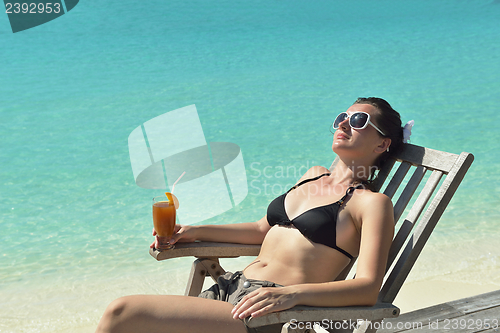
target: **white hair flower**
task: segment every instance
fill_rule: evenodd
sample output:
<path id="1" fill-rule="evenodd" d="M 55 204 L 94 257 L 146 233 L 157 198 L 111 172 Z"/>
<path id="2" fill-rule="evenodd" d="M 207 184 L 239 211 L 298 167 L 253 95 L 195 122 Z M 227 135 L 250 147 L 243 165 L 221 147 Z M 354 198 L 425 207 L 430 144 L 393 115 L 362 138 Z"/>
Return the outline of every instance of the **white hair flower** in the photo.
<path id="1" fill-rule="evenodd" d="M 409 120 L 405 125 L 403 129 L 403 141 L 404 143 L 408 143 L 410 139 L 411 133 L 412 128 L 414 124 L 414 120 Z"/>

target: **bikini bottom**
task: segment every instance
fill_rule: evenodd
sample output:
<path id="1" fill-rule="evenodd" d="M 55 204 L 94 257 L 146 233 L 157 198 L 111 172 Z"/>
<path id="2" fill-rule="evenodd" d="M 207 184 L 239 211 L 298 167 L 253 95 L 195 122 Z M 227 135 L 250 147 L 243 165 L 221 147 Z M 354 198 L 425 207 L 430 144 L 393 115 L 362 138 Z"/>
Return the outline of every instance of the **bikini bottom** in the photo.
<path id="1" fill-rule="evenodd" d="M 234 305 L 238 304 L 244 296 L 257 289 L 263 287 L 284 287 L 281 285 L 273 282 L 250 279 L 246 278 L 240 270 L 234 273 L 228 272 L 218 278 L 217 283 L 208 289 L 200 293 L 198 297 L 228 302 Z M 248 333 L 280 333 L 283 324 L 277 324 L 259 328 L 252 328 L 245 326 Z"/>

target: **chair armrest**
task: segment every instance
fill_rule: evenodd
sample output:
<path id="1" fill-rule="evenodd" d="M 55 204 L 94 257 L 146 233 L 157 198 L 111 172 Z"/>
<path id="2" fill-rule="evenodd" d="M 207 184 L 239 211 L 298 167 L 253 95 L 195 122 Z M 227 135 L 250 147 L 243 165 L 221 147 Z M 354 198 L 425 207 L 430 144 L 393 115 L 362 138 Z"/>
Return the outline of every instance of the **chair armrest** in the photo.
<path id="1" fill-rule="evenodd" d="M 233 258 L 241 256 L 257 256 L 259 253 L 261 245 L 252 245 L 228 243 L 208 242 L 192 242 L 190 243 L 179 243 L 175 244 L 175 248 L 171 250 L 159 251 L 155 249 L 150 249 L 149 254 L 159 261 L 172 258 L 192 256 L 199 258 Z"/>
<path id="2" fill-rule="evenodd" d="M 391 318 L 398 317 L 400 312 L 399 308 L 389 303 L 378 303 L 372 307 L 364 306 L 340 307 L 320 307 L 298 306 L 284 311 L 272 313 L 261 317 L 253 318 L 250 317 L 243 319 L 248 327 L 258 327 L 281 323 L 286 323 L 291 321 L 298 322 L 322 322 L 323 320 L 334 321 L 350 320 L 354 321 L 361 320 L 379 320 L 385 318 Z"/>

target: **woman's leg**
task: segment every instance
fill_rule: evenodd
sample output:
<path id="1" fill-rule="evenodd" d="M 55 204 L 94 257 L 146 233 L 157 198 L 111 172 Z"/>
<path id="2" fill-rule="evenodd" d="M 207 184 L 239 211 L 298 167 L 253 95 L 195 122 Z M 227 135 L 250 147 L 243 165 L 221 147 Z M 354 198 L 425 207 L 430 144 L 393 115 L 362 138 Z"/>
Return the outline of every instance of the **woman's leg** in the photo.
<path id="1" fill-rule="evenodd" d="M 162 295 L 138 295 L 120 298 L 112 302 L 107 308 L 98 326 L 96 333 L 107 333 L 116 332 L 125 333 L 129 332 L 134 333 L 145 332 L 149 333 L 198 332 L 218 332 L 245 333 L 246 330 L 242 321 L 233 319 L 231 314 L 232 304 L 225 302 L 194 297 Z"/>

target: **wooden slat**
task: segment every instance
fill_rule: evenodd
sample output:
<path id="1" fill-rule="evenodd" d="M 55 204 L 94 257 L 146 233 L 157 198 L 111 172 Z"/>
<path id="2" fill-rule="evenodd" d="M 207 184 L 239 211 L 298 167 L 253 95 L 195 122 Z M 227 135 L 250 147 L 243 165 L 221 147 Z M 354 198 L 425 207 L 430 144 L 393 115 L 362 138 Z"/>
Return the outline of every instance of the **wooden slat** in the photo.
<path id="1" fill-rule="evenodd" d="M 358 258 L 352 258 L 348 265 L 347 265 L 335 280 L 336 281 L 338 281 L 345 280 L 348 275 L 349 274 L 357 259 Z"/>
<path id="2" fill-rule="evenodd" d="M 427 169 L 422 166 L 418 166 L 415 170 L 412 176 L 402 192 L 396 203 L 394 207 L 394 213 L 395 221 L 398 221 L 401 215 L 403 214 L 404 210 L 409 203 L 412 197 L 419 185 L 425 174 Z"/>
<path id="3" fill-rule="evenodd" d="M 442 171 L 438 171 L 434 170 L 431 174 L 426 183 L 424 187 L 420 193 L 408 214 L 407 219 L 414 223 L 417 221 L 424 209 L 439 183 L 443 175 Z"/>
<path id="4" fill-rule="evenodd" d="M 383 167 L 379 172 L 372 186 L 372 187 L 375 192 L 379 192 L 383 184 L 386 180 L 390 173 L 393 168 L 396 162 L 395 158 L 390 160 L 386 161 Z"/>
<path id="5" fill-rule="evenodd" d="M 234 258 L 240 256 L 257 256 L 260 250 L 260 245 L 247 245 L 228 243 L 206 242 L 195 242 L 193 243 L 177 243 L 174 249 L 172 250 L 161 251 L 150 249 L 150 255 L 154 257 L 158 261 L 167 259 L 187 256 L 191 256 L 203 258 Z"/>
<path id="6" fill-rule="evenodd" d="M 484 332 L 485 328 L 481 326 L 487 319 L 490 323 L 492 319 L 498 319 L 498 315 L 500 312 L 500 308 L 497 307 L 482 311 L 477 313 L 454 317 L 446 318 L 442 320 L 432 320 L 422 321 L 423 326 L 401 331 L 407 333 L 447 333 L 451 332 L 456 333 L 473 333 Z M 498 326 L 496 330 L 498 333 Z"/>
<path id="7" fill-rule="evenodd" d="M 410 316 L 404 316 L 408 314 L 404 314 L 397 318 L 391 319 L 386 319 L 387 324 L 384 329 L 379 330 L 377 333 L 389 333 L 406 332 L 410 330 L 414 327 L 424 327 L 430 323 L 428 322 L 433 322 L 442 318 L 453 318 L 461 315 L 460 311 L 450 305 L 446 304 L 442 304 L 435 306 L 422 310 L 422 312 L 416 315 Z M 398 323 L 402 323 L 400 327 L 398 327 Z M 404 327 L 405 324 L 410 326 Z"/>
<path id="8" fill-rule="evenodd" d="M 461 153 L 459 157 L 440 187 L 425 213 L 421 221 L 416 228 L 414 232 L 389 276 L 384 284 L 380 294 L 380 300 L 385 303 L 389 303 L 393 301 L 400 289 L 416 260 L 438 221 L 451 199 L 457 188 L 471 164 L 473 160 L 473 154 Z"/>
<path id="9" fill-rule="evenodd" d="M 434 170 L 431 174 L 426 183 L 409 212 L 407 217 L 401 225 L 394 239 L 389 252 L 387 269 L 391 266 L 397 255 L 400 251 L 412 229 L 416 221 L 417 221 L 431 196 L 438 184 L 443 174 L 441 171 Z M 394 221 L 397 221 L 396 216 Z"/>
<path id="10" fill-rule="evenodd" d="M 214 282 L 217 282 L 218 277 L 225 274 L 225 270 L 221 267 L 218 259 L 208 259 L 196 259 L 193 263 L 188 280 L 188 283 L 185 292 L 184 296 L 197 296 L 201 293 L 203 285 L 205 281 L 205 276 L 210 276 Z"/>
<path id="11" fill-rule="evenodd" d="M 392 198 L 405 177 L 411 166 L 411 164 L 406 162 L 402 162 L 394 175 L 384 191 L 384 194 L 388 196 L 388 197 L 392 199 Z"/>
<path id="12" fill-rule="evenodd" d="M 436 332 L 440 330 L 435 330 L 427 325 L 431 322 L 435 326 L 436 321 L 440 321 L 441 330 L 444 328 L 444 320 L 458 319 L 464 319 L 469 315 L 474 315 L 468 319 L 479 319 L 477 318 L 490 319 L 490 324 L 492 319 L 498 319 L 500 325 L 500 290 L 465 298 L 417 310 L 404 314 L 397 318 L 384 320 L 388 323 L 385 328 L 378 333 L 386 333 L 409 332 L 411 328 L 397 327 L 399 323 L 422 323 L 422 328 L 417 332 L 427 332 L 425 331 Z M 447 332 L 456 332 L 449 327 Z M 500 329 L 497 326 L 497 333 Z M 472 332 L 477 330 L 469 330 Z"/>
<path id="13" fill-rule="evenodd" d="M 394 238 L 389 251 L 388 259 L 386 269 L 386 275 L 402 248 L 406 240 L 408 235 L 412 229 L 414 225 L 413 223 L 406 219 L 405 219 L 401 225 L 395 237 Z M 383 295 L 379 295 L 380 298 Z M 394 267 L 393 270 L 394 272 Z"/>
<path id="14" fill-rule="evenodd" d="M 410 144 L 407 144 L 402 152 L 398 156 L 398 160 L 403 160 L 408 162 L 414 165 L 422 165 L 430 169 L 435 170 L 440 170 L 447 173 L 451 170 L 458 156 L 457 154 L 448 153 L 414 145 Z"/>
<path id="15" fill-rule="evenodd" d="M 297 322 L 306 321 L 315 321 L 320 322 L 325 319 L 334 321 L 341 320 L 353 320 L 361 319 L 372 320 L 382 318 L 391 318 L 399 316 L 399 308 L 391 304 L 377 304 L 372 307 L 317 307 L 297 306 L 285 311 L 272 313 L 261 317 L 245 319 L 246 324 L 250 327 L 257 327 L 281 323 L 285 323 L 295 319 Z"/>
<path id="16" fill-rule="evenodd" d="M 466 314 L 472 313 L 500 306 L 500 290 L 490 292 L 486 293 L 449 302 L 451 304 L 457 309 Z M 500 320 L 500 316 L 498 319 Z"/>
<path id="17" fill-rule="evenodd" d="M 191 270 L 188 279 L 188 283 L 184 295 L 187 296 L 195 296 L 199 295 L 202 289 L 204 282 L 206 274 L 206 270 L 204 266 L 200 261 L 200 259 L 198 259 L 193 262 Z"/>
<path id="18" fill-rule="evenodd" d="M 491 328 L 483 331 L 480 332 L 482 333 L 498 333 L 500 330 L 498 326 L 495 326 Z M 497 318 L 499 317 L 497 313 Z"/>

